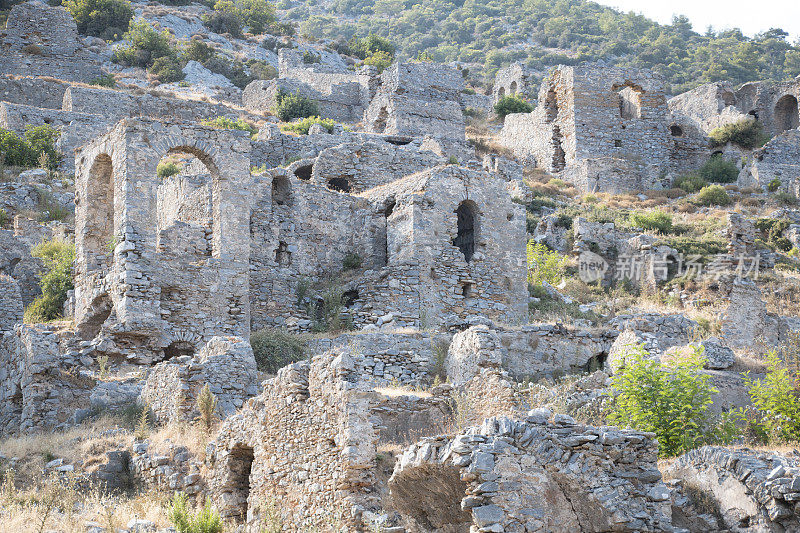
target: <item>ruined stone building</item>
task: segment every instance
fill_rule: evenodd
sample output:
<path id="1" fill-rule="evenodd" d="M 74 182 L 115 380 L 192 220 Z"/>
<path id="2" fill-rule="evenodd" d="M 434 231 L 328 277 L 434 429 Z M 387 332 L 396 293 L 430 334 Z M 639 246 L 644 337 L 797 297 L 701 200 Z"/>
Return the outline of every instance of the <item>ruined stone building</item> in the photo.
<path id="1" fill-rule="evenodd" d="M 492 94 L 493 103 L 497 103 L 502 98 L 508 96 L 517 95 L 528 101 L 536 100 L 537 94 L 537 86 L 535 74 L 521 63 L 517 62 L 500 69 L 495 76 Z"/>
<path id="2" fill-rule="evenodd" d="M 737 89 L 729 82 L 716 82 L 703 85 L 670 99 L 669 104 L 671 112 L 692 122 L 703 131 L 707 133 L 717 127 L 749 117 L 757 119 L 764 125 L 765 132 L 771 136 L 775 136 L 785 131 L 795 129 L 800 125 L 798 118 L 798 98 L 800 98 L 800 78 L 784 82 L 748 82 Z"/>
<path id="3" fill-rule="evenodd" d="M 670 172 L 692 163 L 697 155 L 703 156 L 705 140 L 700 137 L 687 137 L 681 126 L 671 125 L 662 76 L 646 70 L 613 68 L 595 65 L 577 67 L 559 66 L 543 81 L 539 91 L 537 107 L 530 114 L 513 114 L 506 117 L 500 140 L 520 158 L 572 183 L 580 190 L 614 192 L 670 187 Z"/>
<path id="4" fill-rule="evenodd" d="M 306 63 L 298 50 L 283 48 L 279 51 L 279 78 L 271 80 L 257 80 L 249 84 L 245 89 L 242 96 L 242 104 L 247 108 L 256 112 L 268 111 L 276 106 L 279 92 L 299 94 L 312 99 L 318 103 L 321 117 L 349 123 L 360 122 L 379 81 L 376 69 L 368 66 L 360 68 L 357 72 L 322 63 Z"/>
<path id="5" fill-rule="evenodd" d="M 256 176 L 250 175 L 250 141 L 246 133 L 167 124 L 153 120 L 127 119 L 76 152 L 76 323 L 87 339 L 104 331 L 121 346 L 135 344 L 147 346 L 157 358 L 193 352 L 215 335 L 248 336 L 250 329 L 271 326 L 310 327 L 328 285 L 338 282 L 349 315 L 357 327 L 373 323 L 390 314 L 398 325 L 448 327 L 476 313 L 509 323 L 526 315 L 525 215 L 521 206 L 512 202 L 502 179 L 495 173 L 443 165 L 442 157 L 413 145 L 396 145 L 390 138 L 331 147 L 310 158 Z M 155 174 L 158 162 L 171 154 L 189 161 L 179 174 L 162 179 Z M 359 275 L 350 280 L 346 274 L 348 257 L 358 257 Z M 298 295 L 312 287 L 308 304 Z"/>
<path id="6" fill-rule="evenodd" d="M 85 49 L 72 16 L 62 7 L 52 7 L 37 0 L 16 5 L 10 10 L 5 29 L 0 30 L 0 73 L 31 76 L 44 75 L 56 77 L 64 80 L 88 82 L 102 74 L 100 66 L 102 61 L 99 57 Z"/>

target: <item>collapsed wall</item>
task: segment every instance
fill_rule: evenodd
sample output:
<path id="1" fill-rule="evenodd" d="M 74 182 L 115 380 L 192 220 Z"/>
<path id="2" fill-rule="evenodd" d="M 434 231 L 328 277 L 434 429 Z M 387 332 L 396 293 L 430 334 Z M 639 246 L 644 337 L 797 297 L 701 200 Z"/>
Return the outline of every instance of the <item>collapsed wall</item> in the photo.
<path id="1" fill-rule="evenodd" d="M 407 528 L 422 532 L 445 531 L 457 532 L 480 531 L 673 531 L 670 521 L 669 490 L 662 482 L 657 465 L 657 447 L 652 434 L 578 425 L 569 417 L 557 414 L 551 423 L 547 416 L 534 411 L 524 422 L 505 418 L 488 418 L 480 425 L 454 435 L 427 438 L 407 448 L 396 464 L 389 486 L 396 510 L 401 513 Z"/>
<path id="2" fill-rule="evenodd" d="M 245 400 L 256 395 L 258 378 L 255 359 L 249 342 L 237 337 L 214 337 L 193 357 L 184 355 L 157 364 L 148 373 L 140 398 L 141 403 L 150 407 L 157 420 L 164 422 L 192 421 L 199 417 L 197 401 L 202 390 L 207 384 L 217 403 L 215 415 L 224 418 L 231 415 L 243 406 Z"/>

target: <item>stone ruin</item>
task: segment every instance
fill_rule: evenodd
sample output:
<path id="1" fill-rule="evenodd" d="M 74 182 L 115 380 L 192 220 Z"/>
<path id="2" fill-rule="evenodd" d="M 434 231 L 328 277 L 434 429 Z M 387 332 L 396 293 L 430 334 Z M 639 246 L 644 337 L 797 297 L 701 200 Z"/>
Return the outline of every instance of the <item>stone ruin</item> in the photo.
<path id="1" fill-rule="evenodd" d="M 656 467 L 656 447 L 650 434 L 578 426 L 568 417 L 557 415 L 552 423 L 547 412 L 535 413 L 525 421 L 494 417 L 469 430 L 448 430 L 449 386 L 432 390 L 433 397 L 408 403 L 410 397 L 390 398 L 372 386 L 372 378 L 358 371 L 362 356 L 348 349 L 334 349 L 329 353 L 283 368 L 242 411 L 228 418 L 209 449 L 209 488 L 223 515 L 245 522 L 245 531 L 257 531 L 267 514 L 279 508 L 284 530 L 294 531 L 333 522 L 355 531 L 384 526 L 387 514 L 400 516 L 404 526 L 416 531 L 470 531 L 470 525 L 491 532 L 501 524 L 509 530 L 551 531 L 594 524 L 618 531 L 668 530 L 669 494 Z M 469 391 L 480 414 L 469 422 L 480 424 L 490 412 L 515 414 L 507 399 L 510 383 L 480 376 Z M 387 485 L 378 449 L 396 439 L 403 428 L 412 428 L 418 434 L 445 434 L 426 439 L 403 452 Z"/>
<path id="2" fill-rule="evenodd" d="M 492 94 L 493 103 L 497 103 L 502 98 L 508 96 L 517 95 L 528 101 L 535 100 L 537 96 L 537 86 L 535 73 L 521 63 L 517 62 L 506 67 L 499 69 L 495 76 Z"/>
<path id="3" fill-rule="evenodd" d="M 618 192 L 670 187 L 669 175 L 708 153 L 705 140 L 702 136 L 691 137 L 679 126 L 671 127 L 662 77 L 650 71 L 589 65 L 578 67 L 559 66 L 543 81 L 539 91 L 537 107 L 530 114 L 512 114 L 507 117 L 499 141 L 523 160 L 567 181 L 582 191 Z"/>
<path id="4" fill-rule="evenodd" d="M 88 82 L 102 74 L 100 57 L 87 50 L 77 31 L 77 27 L 71 15 L 62 7 L 53 7 L 37 0 L 33 0 L 13 6 L 9 13 L 5 29 L 0 30 L 0 73 L 33 76 L 45 75 L 71 81 Z"/>

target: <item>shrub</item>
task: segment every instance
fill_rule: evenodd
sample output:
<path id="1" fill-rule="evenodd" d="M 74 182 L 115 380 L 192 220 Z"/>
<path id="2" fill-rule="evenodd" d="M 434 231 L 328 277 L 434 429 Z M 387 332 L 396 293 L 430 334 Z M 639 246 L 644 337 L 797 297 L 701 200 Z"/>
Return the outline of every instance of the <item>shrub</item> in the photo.
<path id="1" fill-rule="evenodd" d="M 0 228 L 4 227 L 8 222 L 9 222 L 10 218 L 7 212 L 2 208 L 0 208 Z"/>
<path id="2" fill-rule="evenodd" d="M 307 341 L 304 336 L 290 333 L 279 329 L 263 329 L 251 334 L 250 341 L 259 370 L 265 372 L 273 374 L 283 367 L 306 358 Z"/>
<path id="3" fill-rule="evenodd" d="M 393 58 L 395 53 L 396 47 L 391 42 L 370 32 L 367 37 L 362 38 L 354 37 L 348 43 L 349 52 L 361 59 L 364 60 L 368 57 L 373 55 L 377 52 L 384 52 Z"/>
<path id="4" fill-rule="evenodd" d="M 508 114 L 517 113 L 530 113 L 533 109 L 532 105 L 527 102 L 517 95 L 512 95 L 510 96 L 506 96 L 502 98 L 495 104 L 494 109 L 495 112 L 499 117 L 504 119 Z"/>
<path id="5" fill-rule="evenodd" d="M 207 382 L 196 399 L 196 407 L 199 413 L 199 420 L 208 433 L 211 429 L 214 421 L 217 404 L 217 400 L 215 396 L 211 391 L 208 383 Z"/>
<path id="6" fill-rule="evenodd" d="M 308 308 L 308 313 L 313 317 L 312 330 L 318 332 L 337 332 L 350 329 L 352 326 L 350 318 L 342 315 L 344 308 L 344 293 L 341 287 L 333 285 L 326 289 L 320 298 Z"/>
<path id="7" fill-rule="evenodd" d="M 277 97 L 276 114 L 281 121 L 288 122 L 300 118 L 300 119 L 310 117 L 319 116 L 319 109 L 317 103 L 308 97 L 297 94 L 288 94 L 282 91 L 278 91 Z"/>
<path id="8" fill-rule="evenodd" d="M 789 206 L 793 206 L 798 204 L 798 199 L 792 194 L 785 191 L 778 191 L 774 196 L 775 200 L 781 205 Z"/>
<path id="9" fill-rule="evenodd" d="M 683 453 L 713 439 L 713 426 L 710 408 L 713 394 L 717 392 L 711 385 L 709 376 L 701 372 L 703 367 L 702 348 L 689 357 L 677 361 L 673 368 L 662 367 L 659 363 L 648 358 L 643 346 L 631 348 L 626 356 L 624 365 L 617 370 L 613 378 L 613 386 L 618 394 L 609 417 L 612 422 L 642 431 L 655 432 L 659 445 L 659 457 L 670 457 Z"/>
<path id="10" fill-rule="evenodd" d="M 62 5 L 72 16 L 76 23 L 79 33 L 99 37 L 105 40 L 115 40 L 129 29 L 129 25 L 133 15 L 133 10 L 130 3 L 126 0 L 64 0 Z"/>
<path id="11" fill-rule="evenodd" d="M 304 64 L 311 64 L 320 63 L 321 59 L 319 55 L 314 53 L 310 51 L 304 51 L 302 56 L 302 60 Z"/>
<path id="12" fill-rule="evenodd" d="M 127 66 L 136 66 L 144 68 L 150 68 L 157 58 L 164 57 L 175 58 L 176 52 L 170 45 L 170 33 L 166 30 L 159 32 L 150 24 L 141 18 L 131 23 L 128 30 L 122 37 L 128 43 L 115 48 L 112 57 L 112 61 Z"/>
<path id="13" fill-rule="evenodd" d="M 230 15 L 234 17 L 238 20 L 240 25 L 247 26 L 252 34 L 260 34 L 264 32 L 265 28 L 275 22 L 275 9 L 273 5 L 265 0 L 218 0 L 214 6 L 215 12 Z"/>
<path id="14" fill-rule="evenodd" d="M 631 226 L 648 230 L 657 231 L 661 233 L 669 233 L 673 228 L 673 220 L 671 215 L 662 211 L 658 211 L 644 212 L 636 211 L 629 214 L 629 222 Z"/>
<path id="15" fill-rule="evenodd" d="M 760 424 L 763 426 L 771 440 L 783 442 L 795 442 L 800 440 L 800 394 L 796 377 L 784 365 L 775 351 L 771 351 L 768 355 L 768 371 L 763 379 L 751 379 L 749 373 L 745 373 L 746 382 L 753 404 L 761 416 Z"/>
<path id="16" fill-rule="evenodd" d="M 363 60 L 362 64 L 376 67 L 378 70 L 378 72 L 383 72 L 386 68 L 390 66 L 393 61 L 393 56 L 386 52 L 382 51 L 376 51 L 369 56 Z"/>
<path id="17" fill-rule="evenodd" d="M 177 174 L 181 171 L 181 166 L 176 162 L 172 160 L 162 160 L 157 166 L 157 176 L 162 179 L 168 178 Z"/>
<path id="18" fill-rule="evenodd" d="M 37 167 L 42 153 L 47 155 L 49 168 L 55 168 L 60 160 L 60 155 L 56 149 L 55 144 L 60 134 L 58 130 L 48 125 L 34 126 L 28 125 L 22 137 L 8 130 L 0 128 L 0 153 L 4 155 L 4 165 L 31 167 Z"/>
<path id="19" fill-rule="evenodd" d="M 212 32 L 220 34 L 229 34 L 234 37 L 242 37 L 241 21 L 237 16 L 231 13 L 216 11 L 209 15 L 204 15 L 202 19 L 204 25 Z"/>
<path id="20" fill-rule="evenodd" d="M 709 182 L 722 183 L 729 183 L 734 182 L 738 178 L 739 170 L 736 164 L 732 161 L 726 159 L 720 155 L 714 155 L 709 160 L 704 163 L 698 171 L 699 177 Z"/>
<path id="21" fill-rule="evenodd" d="M 362 265 L 362 259 L 360 255 L 356 253 L 350 252 L 345 255 L 343 259 L 343 268 L 346 270 L 354 270 L 360 268 Z"/>
<path id="22" fill-rule="evenodd" d="M 311 126 L 314 124 L 319 124 L 323 127 L 330 133 L 332 133 L 333 129 L 337 122 L 331 119 L 324 119 L 317 116 L 312 117 L 307 117 L 301 120 L 281 126 L 281 130 L 290 132 L 294 132 L 303 135 L 307 135 Z"/>
<path id="23" fill-rule="evenodd" d="M 149 73 L 160 83 L 170 83 L 180 81 L 184 79 L 185 75 L 182 69 L 182 66 L 176 58 L 167 56 L 163 56 L 156 59 L 148 70 Z"/>
<path id="24" fill-rule="evenodd" d="M 567 258 L 554 251 L 550 250 L 542 243 L 537 243 L 533 239 L 528 242 L 527 249 L 527 257 L 529 270 L 528 277 L 529 284 L 540 285 L 543 281 L 553 285 L 559 284 L 565 275 Z"/>
<path id="25" fill-rule="evenodd" d="M 676 178 L 673 184 L 674 186 L 683 190 L 688 193 L 693 193 L 698 191 L 709 184 L 708 182 L 702 178 L 696 175 L 684 175 Z"/>
<path id="26" fill-rule="evenodd" d="M 42 294 L 31 303 L 25 311 L 24 319 L 26 323 L 42 322 L 56 319 L 63 316 L 63 307 L 67 297 L 67 292 L 74 288 L 72 274 L 73 263 L 75 258 L 75 250 L 73 244 L 59 240 L 51 240 L 40 243 L 32 249 L 31 255 L 41 259 L 44 264 L 45 270 L 39 283 Z"/>
<path id="27" fill-rule="evenodd" d="M 711 131 L 709 136 L 713 146 L 721 146 L 730 142 L 749 149 L 755 148 L 764 144 L 770 138 L 763 132 L 763 126 L 758 120 L 751 118 L 745 118 L 733 123 L 728 124 L 718 127 Z"/>
<path id="28" fill-rule="evenodd" d="M 242 117 L 235 120 L 223 116 L 212 119 L 206 119 L 201 121 L 201 124 L 210 128 L 226 130 L 235 130 L 246 131 L 252 136 L 258 132 L 258 128 L 253 124 L 244 120 Z"/>
<path id="29" fill-rule="evenodd" d="M 755 227 L 760 232 L 762 240 L 773 250 L 777 249 L 786 252 L 790 251 L 793 247 L 793 243 L 782 235 L 789 227 L 791 223 L 788 219 L 760 218 L 755 221 Z"/>
<path id="30" fill-rule="evenodd" d="M 768 192 L 773 192 L 773 193 L 779 190 L 782 184 L 780 179 L 778 178 L 774 178 L 768 183 L 767 188 Z"/>
<path id="31" fill-rule="evenodd" d="M 182 492 L 177 492 L 173 495 L 168 512 L 168 518 L 175 528 L 178 533 L 223 533 L 223 523 L 221 517 L 211 506 L 210 500 L 206 499 L 203 507 L 197 513 L 192 514 L 188 507 L 188 497 Z"/>
<path id="32" fill-rule="evenodd" d="M 116 85 L 116 79 L 114 75 L 109 73 L 110 74 L 104 74 L 93 79 L 90 82 L 91 85 L 99 86 L 109 88 L 114 88 Z"/>
<path id="33" fill-rule="evenodd" d="M 694 203 L 701 206 L 711 206 L 715 205 L 720 206 L 726 206 L 731 204 L 732 200 L 725 188 L 719 185 L 709 185 L 701 189 L 694 198 Z"/>

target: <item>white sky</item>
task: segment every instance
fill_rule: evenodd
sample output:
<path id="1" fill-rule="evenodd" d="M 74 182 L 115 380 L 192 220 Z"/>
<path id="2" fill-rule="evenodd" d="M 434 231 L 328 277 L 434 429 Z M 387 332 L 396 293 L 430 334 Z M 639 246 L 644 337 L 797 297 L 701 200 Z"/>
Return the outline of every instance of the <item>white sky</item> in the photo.
<path id="1" fill-rule="evenodd" d="M 704 33 L 710 24 L 716 30 L 739 27 L 745 35 L 750 36 L 773 27 L 781 28 L 790 34 L 788 39 L 793 42 L 800 38 L 800 0 L 640 0 L 594 0 L 601 4 L 617 8 L 625 12 L 632 11 L 642 14 L 660 23 L 666 24 L 670 23 L 674 14 L 687 16 L 696 32 Z"/>

